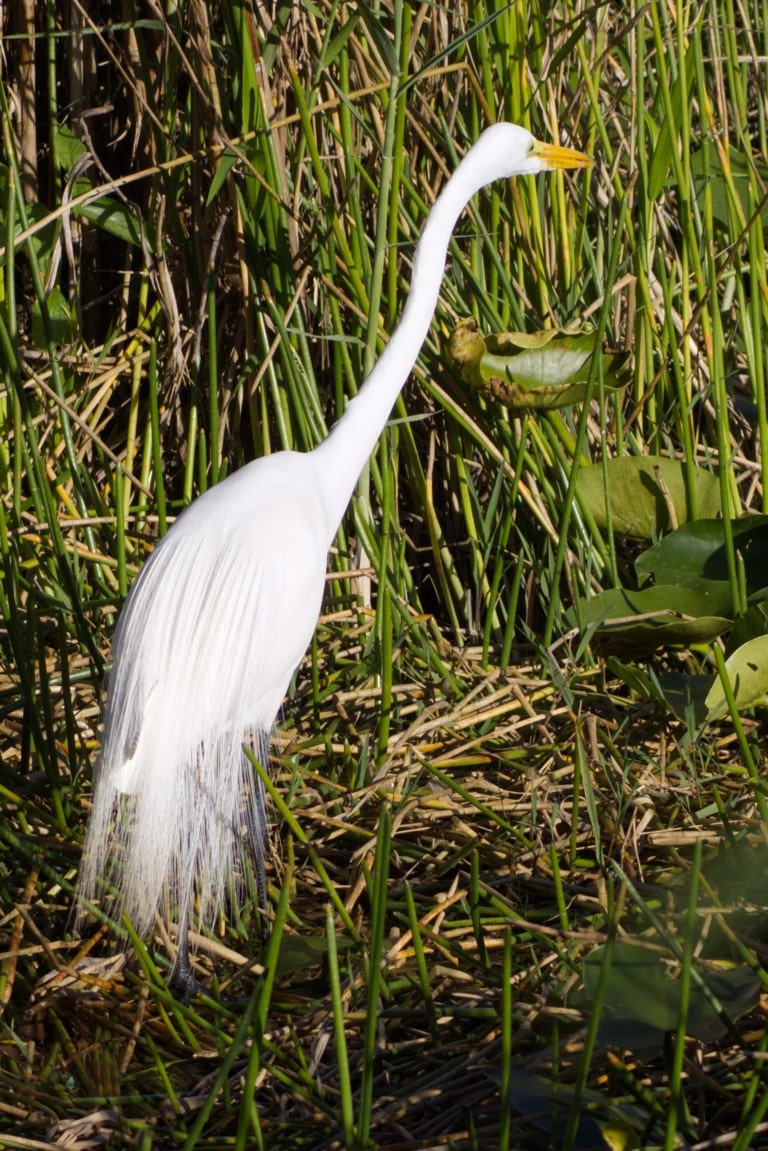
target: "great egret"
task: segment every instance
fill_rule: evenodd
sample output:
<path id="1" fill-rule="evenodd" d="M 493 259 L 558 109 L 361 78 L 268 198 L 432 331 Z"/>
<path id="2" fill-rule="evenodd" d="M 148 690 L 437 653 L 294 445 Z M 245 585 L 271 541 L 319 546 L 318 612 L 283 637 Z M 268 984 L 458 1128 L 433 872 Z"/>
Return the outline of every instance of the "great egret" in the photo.
<path id="1" fill-rule="evenodd" d="M 522 127 L 502 122 L 487 129 L 465 156 L 433 205 L 414 254 L 411 288 L 399 325 L 374 368 L 325 441 L 309 453 L 285 451 L 253 461 L 195 500 L 179 517 L 143 567 L 125 603 L 116 630 L 92 812 L 86 838 L 80 884 L 81 900 L 94 901 L 106 876 L 117 891 L 117 912 L 126 911 L 138 931 L 146 934 L 161 906 L 177 906 L 180 926 L 174 980 L 188 997 L 195 985 L 187 950 L 187 925 L 194 898 L 202 921 L 210 923 L 227 895 L 244 851 L 253 850 L 262 889 L 266 817 L 264 792 L 242 750 L 249 742 L 265 763 L 267 740 L 292 675 L 311 640 L 321 605 L 327 553 L 357 481 L 417 357 L 435 310 L 452 229 L 471 196 L 490 181 L 547 170 L 588 166 L 591 161 L 581 152 L 540 142 Z"/>

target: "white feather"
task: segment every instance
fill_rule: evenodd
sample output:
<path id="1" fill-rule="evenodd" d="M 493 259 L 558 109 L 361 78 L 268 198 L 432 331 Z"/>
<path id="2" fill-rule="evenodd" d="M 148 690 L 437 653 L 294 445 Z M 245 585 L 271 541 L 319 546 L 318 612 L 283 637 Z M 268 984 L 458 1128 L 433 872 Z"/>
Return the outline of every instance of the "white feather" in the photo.
<path id="1" fill-rule="evenodd" d="M 261 756 L 291 677 L 311 638 L 321 604 L 328 533 L 312 456 L 283 452 L 248 465 L 193 503 L 179 518 L 142 569 L 123 610 L 115 636 L 105 712 L 104 740 L 96 771 L 96 788 L 79 887 L 87 900 L 97 897 L 101 877 L 107 874 L 119 893 L 118 911 L 125 910 L 141 933 L 148 929 L 161 902 L 169 895 L 183 915 L 192 896 L 194 876 L 201 917 L 209 923 L 220 905 L 230 875 L 239 873 L 244 834 L 260 857 L 264 832 L 264 797 L 241 747 L 249 742 Z M 251 502 L 247 494 L 263 489 L 269 500 Z"/>

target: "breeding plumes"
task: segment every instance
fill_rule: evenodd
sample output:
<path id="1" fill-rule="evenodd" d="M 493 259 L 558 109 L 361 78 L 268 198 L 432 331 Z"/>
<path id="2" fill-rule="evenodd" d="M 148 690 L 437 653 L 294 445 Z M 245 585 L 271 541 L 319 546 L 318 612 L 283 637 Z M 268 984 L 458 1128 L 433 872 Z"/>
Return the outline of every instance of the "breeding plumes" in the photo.
<path id="1" fill-rule="evenodd" d="M 438 298 L 449 240 L 458 216 L 474 193 L 495 179 L 589 165 L 583 153 L 537 141 L 522 127 L 504 123 L 488 128 L 462 160 L 430 211 L 414 255 L 411 289 L 398 327 L 366 381 L 323 443 L 309 453 L 285 451 L 252 462 L 195 500 L 181 515 L 144 565 L 124 605 L 115 635 L 92 813 L 87 833 L 80 883 L 82 901 L 99 899 L 105 878 L 116 893 L 115 915 L 125 911 L 141 934 L 148 932 L 159 910 L 176 909 L 180 926 L 174 978 L 187 996 L 195 987 L 187 950 L 187 924 L 194 901 L 201 921 L 211 924 L 241 870 L 243 852 L 252 852 L 263 890 L 266 810 L 263 789 L 242 749 L 250 743 L 264 763 L 268 736 L 292 676 L 311 639 L 321 606 L 327 553 L 357 481 L 426 337 Z"/>

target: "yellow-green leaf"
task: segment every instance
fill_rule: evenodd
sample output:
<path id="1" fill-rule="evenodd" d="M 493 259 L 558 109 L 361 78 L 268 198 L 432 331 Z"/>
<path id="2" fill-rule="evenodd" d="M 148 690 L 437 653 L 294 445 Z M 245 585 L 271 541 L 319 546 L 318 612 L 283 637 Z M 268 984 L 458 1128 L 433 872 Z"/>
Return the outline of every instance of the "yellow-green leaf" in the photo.
<path id="1" fill-rule="evenodd" d="M 596 348 L 596 335 L 592 332 L 562 332 L 550 329 L 534 333 L 507 332 L 482 337 L 475 319 L 467 319 L 457 326 L 449 338 L 447 349 L 449 357 L 459 369 L 464 380 L 475 390 L 489 398 L 514 409 L 556 409 L 584 400 L 594 369 L 592 363 Z M 601 351 L 603 386 L 612 391 L 620 390 L 628 382 L 626 354 Z"/>
<path id="2" fill-rule="evenodd" d="M 768 636 L 762 635 L 745 643 L 730 655 L 724 664 L 737 708 L 741 710 L 754 706 L 768 704 Z M 719 718 L 727 713 L 728 706 L 722 681 L 718 678 L 713 684 L 706 697 L 707 719 L 711 721 Z"/>
<path id="3" fill-rule="evenodd" d="M 604 531 L 609 520 L 615 533 L 639 539 L 651 539 L 659 534 L 673 529 L 693 518 L 716 517 L 721 515 L 720 485 L 716 475 L 701 468 L 690 469 L 695 490 L 695 517 L 686 484 L 687 470 L 683 462 L 658 456 L 628 456 L 589 466 L 581 470 L 576 477 L 576 494 L 582 506 L 588 509 L 598 528 Z"/>

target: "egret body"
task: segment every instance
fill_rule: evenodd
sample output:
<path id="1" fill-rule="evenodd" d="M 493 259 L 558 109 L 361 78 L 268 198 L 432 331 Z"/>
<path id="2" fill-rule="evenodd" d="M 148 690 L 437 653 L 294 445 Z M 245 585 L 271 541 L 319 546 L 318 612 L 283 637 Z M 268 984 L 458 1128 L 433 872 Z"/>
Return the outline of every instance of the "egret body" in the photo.
<path id="1" fill-rule="evenodd" d="M 243 851 L 252 851 L 262 883 L 266 816 L 263 789 L 242 749 L 249 742 L 265 762 L 267 739 L 292 676 L 311 639 L 321 606 L 327 553 L 359 477 L 426 338 L 438 297 L 448 245 L 456 220 L 471 196 L 489 181 L 551 169 L 587 166 L 591 161 L 579 152 L 538 142 L 524 128 L 504 123 L 488 128 L 462 160 L 431 209 L 414 254 L 411 289 L 398 327 L 367 379 L 325 441 L 309 453 L 285 451 L 253 461 L 196 499 L 178 518 L 141 570 L 122 609 L 114 640 L 101 748 L 80 881 L 81 899 L 93 902 L 106 875 L 117 892 L 118 912 L 126 911 L 139 933 L 147 932 L 162 907 L 178 907 L 181 939 L 175 970 L 183 988 L 194 987 L 186 951 L 186 930 L 194 898 L 202 921 L 210 923 L 227 895 Z"/>

